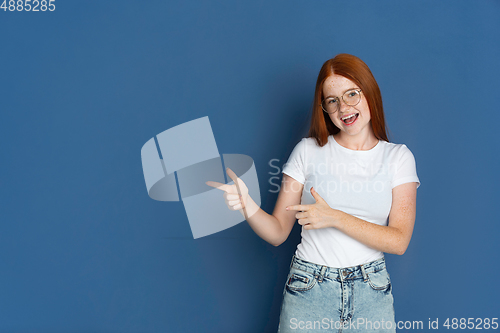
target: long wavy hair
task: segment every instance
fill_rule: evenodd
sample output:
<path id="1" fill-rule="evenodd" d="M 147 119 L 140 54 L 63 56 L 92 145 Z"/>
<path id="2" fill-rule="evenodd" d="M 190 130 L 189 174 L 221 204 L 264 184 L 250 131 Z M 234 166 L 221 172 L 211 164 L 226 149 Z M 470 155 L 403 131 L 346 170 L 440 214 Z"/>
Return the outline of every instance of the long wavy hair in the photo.
<path id="1" fill-rule="evenodd" d="M 326 61 L 323 65 L 319 73 L 316 84 L 313 105 L 311 122 L 308 137 L 314 137 L 318 145 L 322 148 L 328 141 L 328 136 L 336 134 L 341 130 L 334 125 L 327 113 L 322 110 L 321 103 L 323 99 L 323 84 L 327 77 L 336 74 L 345 77 L 359 86 L 367 101 L 369 107 L 371 118 L 371 124 L 375 137 L 380 140 L 389 141 L 387 135 L 387 128 L 385 122 L 381 93 L 378 85 L 372 73 L 369 68 L 362 60 L 355 56 L 348 54 L 339 54 L 333 58 Z"/>

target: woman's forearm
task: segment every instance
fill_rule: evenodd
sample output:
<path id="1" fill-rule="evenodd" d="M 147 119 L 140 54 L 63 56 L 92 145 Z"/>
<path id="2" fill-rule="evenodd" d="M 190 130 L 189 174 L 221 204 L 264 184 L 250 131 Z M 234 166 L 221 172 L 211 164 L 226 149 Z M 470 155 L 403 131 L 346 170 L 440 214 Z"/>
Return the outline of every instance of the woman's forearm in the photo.
<path id="1" fill-rule="evenodd" d="M 395 191 L 397 196 L 393 196 L 393 204 L 389 217 L 389 226 L 383 226 L 368 222 L 336 209 L 331 208 L 327 202 L 317 193 L 312 186 L 311 193 L 317 203 L 305 205 L 300 204 L 287 206 L 285 210 L 296 211 L 300 211 L 294 215 L 305 230 L 332 227 L 337 229 L 347 235 L 374 249 L 384 252 L 402 255 L 406 250 L 411 238 L 415 217 L 415 207 L 416 187 L 415 183 L 409 183 Z"/>
<path id="2" fill-rule="evenodd" d="M 335 210 L 335 217 L 332 221 L 332 226 L 349 236 L 372 248 L 383 252 L 401 255 L 405 252 L 410 240 L 397 228 L 389 226 L 382 226 L 363 220 L 341 211 Z"/>
<path id="3" fill-rule="evenodd" d="M 283 230 L 281 225 L 278 219 L 274 216 L 267 213 L 258 206 L 249 195 L 244 209 L 239 210 L 246 219 L 249 224 L 256 234 L 264 240 L 269 243 L 275 246 L 280 245 L 283 241 Z"/>

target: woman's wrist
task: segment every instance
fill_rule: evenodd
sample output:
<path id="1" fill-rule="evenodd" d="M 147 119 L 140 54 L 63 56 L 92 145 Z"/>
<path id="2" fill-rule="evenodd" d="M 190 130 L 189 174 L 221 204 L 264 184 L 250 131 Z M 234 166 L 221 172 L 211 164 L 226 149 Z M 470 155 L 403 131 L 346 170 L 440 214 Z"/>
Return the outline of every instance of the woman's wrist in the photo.
<path id="1" fill-rule="evenodd" d="M 340 229 L 343 218 L 346 213 L 342 212 L 342 211 L 331 208 L 331 212 L 329 215 L 329 226 L 338 229 Z"/>
<path id="2" fill-rule="evenodd" d="M 239 210 L 241 214 L 246 218 L 244 219 L 248 219 L 250 218 L 257 213 L 260 208 L 248 194 L 243 204 L 243 208 Z"/>

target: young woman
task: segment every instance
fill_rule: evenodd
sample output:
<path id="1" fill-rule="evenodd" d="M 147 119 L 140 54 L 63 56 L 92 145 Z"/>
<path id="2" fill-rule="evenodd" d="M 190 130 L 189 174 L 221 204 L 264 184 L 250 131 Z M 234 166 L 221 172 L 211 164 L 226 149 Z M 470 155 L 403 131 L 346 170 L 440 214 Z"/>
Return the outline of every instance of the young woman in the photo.
<path id="1" fill-rule="evenodd" d="M 206 183 L 224 191 L 224 197 L 229 208 L 241 211 L 254 231 L 267 242 L 277 246 L 286 240 L 296 220 L 302 227 L 302 239 L 292 259 L 284 290 L 278 332 L 395 332 L 393 299 L 390 279 L 385 265 L 384 252 L 403 255 L 410 241 L 415 220 L 416 194 L 419 183 L 413 154 L 405 145 L 388 142 L 380 91 L 376 81 L 367 65 L 356 56 L 340 54 L 323 64 L 317 80 L 309 135 L 296 145 L 283 169 L 282 185 L 273 214 L 269 215 L 257 206 L 248 193 L 246 185 L 228 168 L 227 172 L 235 184 L 229 185 L 212 182 Z"/>

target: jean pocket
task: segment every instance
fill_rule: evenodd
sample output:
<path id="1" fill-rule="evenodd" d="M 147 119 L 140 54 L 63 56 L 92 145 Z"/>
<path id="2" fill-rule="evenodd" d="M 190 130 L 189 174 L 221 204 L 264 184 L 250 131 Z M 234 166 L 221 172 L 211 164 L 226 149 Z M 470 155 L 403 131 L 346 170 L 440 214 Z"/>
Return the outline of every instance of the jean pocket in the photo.
<path id="1" fill-rule="evenodd" d="M 314 275 L 308 272 L 292 268 L 288 277 L 286 285 L 286 288 L 292 291 L 305 291 L 310 289 L 316 284 L 316 280 Z"/>
<path id="2" fill-rule="evenodd" d="M 368 273 L 368 282 L 371 287 L 375 290 L 383 290 L 387 289 L 390 285 L 390 278 L 388 272 L 386 268 L 383 269 L 372 273 Z"/>

